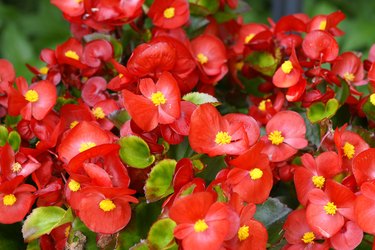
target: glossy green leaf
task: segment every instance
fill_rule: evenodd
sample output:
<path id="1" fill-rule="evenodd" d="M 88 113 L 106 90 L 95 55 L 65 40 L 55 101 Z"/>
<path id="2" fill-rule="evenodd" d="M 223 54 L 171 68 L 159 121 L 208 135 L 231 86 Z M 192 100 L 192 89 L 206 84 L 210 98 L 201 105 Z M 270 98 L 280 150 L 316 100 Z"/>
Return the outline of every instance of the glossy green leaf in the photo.
<path id="1" fill-rule="evenodd" d="M 339 107 L 339 103 L 335 98 L 328 100 L 329 101 L 325 104 L 321 102 L 318 102 L 313 104 L 308 108 L 307 109 L 307 116 L 310 121 L 310 122 L 314 123 L 319 122 L 325 119 L 327 119 L 333 117 L 336 113 Z"/>
<path id="2" fill-rule="evenodd" d="M 175 169 L 176 165 L 176 161 L 171 159 L 166 159 L 157 163 L 152 169 L 146 182 L 145 187 L 145 193 L 146 199 L 150 202 L 156 201 L 164 197 L 165 197 L 173 192 L 172 182 Z"/>
<path id="3" fill-rule="evenodd" d="M 220 103 L 216 98 L 210 95 L 205 93 L 196 92 L 192 92 L 187 94 L 182 97 L 183 100 L 191 102 L 197 105 L 200 105 L 206 103 L 211 103 L 215 106 L 219 105 Z"/>
<path id="4" fill-rule="evenodd" d="M 159 250 L 164 249 L 174 241 L 174 236 L 173 231 L 176 226 L 175 222 L 169 218 L 159 220 L 153 224 L 149 232 L 147 239 L 149 244 L 152 249 Z"/>
<path id="5" fill-rule="evenodd" d="M 45 234 L 49 234 L 52 230 L 68 222 L 72 222 L 74 218 L 71 209 L 65 210 L 63 208 L 55 206 L 51 206 L 47 207 L 41 207 L 35 208 L 32 212 L 26 219 L 22 228 L 23 237 L 26 242 L 29 242 L 40 237 Z"/>
<path id="6" fill-rule="evenodd" d="M 8 137 L 9 133 L 7 128 L 4 126 L 0 126 L 0 146 L 4 146 L 7 142 L 8 141 Z"/>
<path id="7" fill-rule="evenodd" d="M 155 156 L 150 154 L 150 149 L 146 142 L 141 138 L 137 136 L 126 136 L 128 137 L 123 137 L 118 141 L 121 147 L 120 152 L 120 156 L 123 162 L 132 167 L 142 169 L 147 167 L 151 165 L 155 160 Z"/>
<path id="8" fill-rule="evenodd" d="M 18 132 L 16 131 L 12 131 L 9 133 L 8 140 L 8 141 L 10 145 L 15 152 L 18 151 L 21 143 L 21 138 Z"/>
<path id="9" fill-rule="evenodd" d="M 246 61 L 250 62 L 250 66 L 259 72 L 267 76 L 268 76 L 272 77 L 276 70 L 278 63 L 277 59 L 270 53 L 266 52 L 257 52 L 259 51 L 251 53 L 247 58 Z"/>

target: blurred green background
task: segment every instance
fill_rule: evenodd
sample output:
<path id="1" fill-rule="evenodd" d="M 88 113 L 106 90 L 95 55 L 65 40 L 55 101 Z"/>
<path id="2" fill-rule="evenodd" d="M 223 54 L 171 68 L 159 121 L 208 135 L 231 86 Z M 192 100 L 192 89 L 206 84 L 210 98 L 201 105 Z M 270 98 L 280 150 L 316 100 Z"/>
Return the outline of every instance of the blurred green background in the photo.
<path id="1" fill-rule="evenodd" d="M 55 7 L 49 3 L 49 0 L 0 0 L 0 58 L 5 58 L 11 61 L 15 66 L 18 75 L 22 75 L 29 79 L 32 75 L 25 66 L 26 63 L 40 67 L 42 64 L 39 60 L 39 54 L 42 48 L 55 48 L 56 45 L 66 40 L 69 36 L 69 25 L 63 18 L 61 12 Z M 345 31 L 346 35 L 338 39 L 340 43 L 342 51 L 346 51 L 351 50 L 363 52 L 364 56 L 367 56 L 369 48 L 375 41 L 375 1 L 363 0 L 350 1 L 348 0 L 294 0 L 298 5 L 302 6 L 302 11 L 311 16 L 319 14 L 328 14 L 340 9 L 347 15 L 347 19 L 338 26 Z M 250 6 L 252 10 L 244 15 L 245 22 L 256 22 L 267 23 L 267 17 L 271 17 L 275 10 L 272 11 L 273 4 L 271 0 L 245 0 Z M 292 1 L 290 0 L 272 0 L 275 1 Z"/>

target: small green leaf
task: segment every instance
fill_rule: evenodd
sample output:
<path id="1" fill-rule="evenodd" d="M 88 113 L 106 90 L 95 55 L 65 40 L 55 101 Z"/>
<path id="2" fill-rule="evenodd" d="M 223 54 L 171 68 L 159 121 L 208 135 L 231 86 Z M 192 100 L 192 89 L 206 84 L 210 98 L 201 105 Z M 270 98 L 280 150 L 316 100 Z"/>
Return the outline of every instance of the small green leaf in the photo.
<path id="1" fill-rule="evenodd" d="M 373 121 L 375 121 L 375 105 L 371 103 L 370 98 L 370 96 L 367 101 L 364 103 L 363 108 L 363 112 L 366 114 L 367 118 Z M 374 95 L 375 95 L 375 94 L 371 94 Z"/>
<path id="2" fill-rule="evenodd" d="M 267 76 L 273 76 L 273 75 L 276 70 L 278 63 L 278 62 L 271 53 L 265 52 L 252 52 L 246 59 L 246 61 L 250 62 L 252 68 L 253 68 L 259 72 Z"/>
<path id="3" fill-rule="evenodd" d="M 130 120 L 130 117 L 128 113 L 125 109 L 121 110 L 117 110 L 109 114 L 108 117 L 112 122 L 118 129 L 121 129 L 122 125 L 127 121 Z"/>
<path id="4" fill-rule="evenodd" d="M 174 239 L 174 236 L 173 231 L 176 226 L 175 222 L 169 218 L 159 220 L 153 224 L 149 232 L 147 239 L 149 244 L 152 249 L 159 250 L 164 249 L 169 245 L 171 244 Z"/>
<path id="5" fill-rule="evenodd" d="M 214 14 L 219 8 L 219 1 L 215 0 L 189 0 L 190 12 L 193 15 L 206 16 L 212 14 Z"/>
<path id="6" fill-rule="evenodd" d="M 345 103 L 350 93 L 350 91 L 349 86 L 345 80 L 341 79 L 341 85 L 340 87 L 336 85 L 335 85 L 334 89 L 333 89 L 335 93 L 335 97 L 339 102 L 341 105 Z"/>
<path id="7" fill-rule="evenodd" d="M 121 147 L 120 152 L 120 156 L 123 162 L 132 167 L 142 169 L 147 167 L 151 165 L 155 160 L 155 156 L 150 154 L 150 149 L 146 142 L 141 138 L 137 136 L 128 136 L 120 139 L 119 143 Z"/>
<path id="8" fill-rule="evenodd" d="M 318 102 L 313 104 L 308 108 L 307 109 L 307 116 L 310 121 L 310 122 L 314 123 L 319 122 L 325 119 L 329 119 L 335 115 L 339 107 L 339 103 L 335 98 L 328 100 L 329 101 L 325 104 L 321 102 Z"/>
<path id="9" fill-rule="evenodd" d="M 151 202 L 156 201 L 164 197 L 165 197 L 173 192 L 172 181 L 176 165 L 176 160 L 166 159 L 157 163 L 152 169 L 146 182 L 145 187 L 145 195 L 147 200 Z"/>
<path id="10" fill-rule="evenodd" d="M 147 242 L 143 240 L 144 241 L 142 241 L 139 243 L 130 248 L 129 250 L 149 250 L 150 248 L 148 246 Z"/>
<path id="11" fill-rule="evenodd" d="M 0 126 L 0 146 L 4 146 L 7 142 L 8 141 L 8 137 L 9 133 L 7 128 L 4 126 Z"/>
<path id="12" fill-rule="evenodd" d="M 65 210 L 63 208 L 55 206 L 51 206 L 47 207 L 43 207 L 35 208 L 32 212 L 26 219 L 22 228 L 22 231 L 25 242 L 29 242 L 40 237 L 45 234 L 49 234 L 52 230 L 68 222 L 72 222 L 74 218 L 71 209 Z"/>
<path id="13" fill-rule="evenodd" d="M 18 132 L 16 131 L 12 131 L 9 133 L 8 140 L 8 141 L 11 146 L 13 150 L 13 151 L 17 152 L 19 149 L 21 142 L 21 138 Z"/>
<path id="14" fill-rule="evenodd" d="M 200 105 L 206 103 L 211 103 L 215 106 L 219 105 L 220 103 L 216 98 L 210 95 L 205 93 L 196 92 L 192 92 L 183 96 L 183 100 L 191 102 L 197 105 Z"/>

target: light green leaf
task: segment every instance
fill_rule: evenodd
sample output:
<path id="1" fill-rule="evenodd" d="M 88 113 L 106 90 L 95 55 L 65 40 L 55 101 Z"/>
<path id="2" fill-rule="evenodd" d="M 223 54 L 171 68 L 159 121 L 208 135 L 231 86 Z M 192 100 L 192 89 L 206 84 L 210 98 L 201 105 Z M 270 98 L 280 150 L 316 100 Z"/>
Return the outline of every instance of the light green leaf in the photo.
<path id="1" fill-rule="evenodd" d="M 150 154 L 150 149 L 146 142 L 141 138 L 137 136 L 128 136 L 120 139 L 119 143 L 121 147 L 120 152 L 120 156 L 123 162 L 132 167 L 142 169 L 147 167 L 151 165 L 155 160 L 155 156 Z"/>
<path id="2" fill-rule="evenodd" d="M 216 98 L 210 95 L 205 93 L 196 92 L 192 92 L 187 94 L 182 97 L 183 100 L 191 102 L 197 105 L 200 105 L 206 103 L 211 103 L 215 106 L 219 105 L 220 103 Z"/>
<path id="3" fill-rule="evenodd" d="M 328 100 L 329 101 L 325 104 L 321 102 L 318 102 L 313 104 L 308 108 L 307 109 L 307 116 L 310 121 L 310 122 L 314 123 L 319 122 L 325 119 L 329 119 L 335 115 L 339 107 L 339 103 L 335 98 Z"/>
<path id="4" fill-rule="evenodd" d="M 153 224 L 149 232 L 147 239 L 149 244 L 152 249 L 159 250 L 164 249 L 174 241 L 174 236 L 173 232 L 175 227 L 176 227 L 176 223 L 172 220 L 170 218 L 167 218 L 159 220 Z"/>
<path id="5" fill-rule="evenodd" d="M 12 131 L 9 133 L 8 140 L 8 141 L 11 146 L 13 150 L 13 151 L 17 152 L 19 149 L 21 142 L 21 138 L 18 132 L 16 131 Z"/>

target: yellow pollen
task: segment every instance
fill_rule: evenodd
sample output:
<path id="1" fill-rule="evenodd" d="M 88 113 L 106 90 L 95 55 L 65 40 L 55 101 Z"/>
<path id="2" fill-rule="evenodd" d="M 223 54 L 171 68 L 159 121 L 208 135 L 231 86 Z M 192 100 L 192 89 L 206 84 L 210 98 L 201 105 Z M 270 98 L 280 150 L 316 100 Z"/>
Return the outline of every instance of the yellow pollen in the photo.
<path id="1" fill-rule="evenodd" d="M 72 181 L 71 179 L 68 185 L 69 189 L 74 192 L 78 191 L 80 188 L 80 183 L 72 179 Z"/>
<path id="2" fill-rule="evenodd" d="M 11 168 L 12 172 L 17 173 L 19 173 L 22 169 L 22 167 L 20 163 L 16 162 L 12 164 Z"/>
<path id="3" fill-rule="evenodd" d="M 106 199 L 102 200 L 99 204 L 100 209 L 101 209 L 106 212 L 112 211 L 113 210 L 117 207 L 116 206 L 113 202 L 113 201 L 109 199 Z"/>
<path id="4" fill-rule="evenodd" d="M 197 54 L 197 59 L 199 63 L 203 65 L 204 64 L 208 62 L 208 57 L 202 53 L 198 53 L 200 54 Z"/>
<path id="5" fill-rule="evenodd" d="M 310 243 L 314 243 L 315 235 L 313 232 L 306 232 L 301 239 L 304 243 L 308 244 Z"/>
<path id="6" fill-rule="evenodd" d="M 237 234 L 238 235 L 238 239 L 241 241 L 246 240 L 249 236 L 249 226 L 245 225 L 241 227 L 240 227 Z"/>
<path id="7" fill-rule="evenodd" d="M 14 205 L 17 200 L 17 198 L 12 194 L 7 194 L 9 195 L 5 195 L 3 198 L 3 204 L 6 206 L 10 206 Z"/>
<path id="8" fill-rule="evenodd" d="M 371 104 L 375 106 L 375 93 L 374 93 L 372 94 L 371 94 L 369 98 L 370 100 Z"/>
<path id="9" fill-rule="evenodd" d="M 276 130 L 272 132 L 268 135 L 268 140 L 270 140 L 272 144 L 277 145 L 281 144 L 284 140 L 284 136 L 283 138 L 281 131 Z"/>
<path id="10" fill-rule="evenodd" d="M 124 76 L 121 72 L 118 76 L 120 79 L 124 77 Z"/>
<path id="11" fill-rule="evenodd" d="M 244 65 L 244 62 L 242 61 L 238 62 L 237 62 L 235 66 L 236 66 L 237 71 L 241 71 Z"/>
<path id="12" fill-rule="evenodd" d="M 75 0 L 77 4 L 78 2 L 78 4 L 84 1 L 82 0 Z"/>
<path id="13" fill-rule="evenodd" d="M 332 202 L 328 202 L 324 207 L 324 211 L 325 210 L 327 214 L 331 215 L 335 215 L 337 210 L 337 209 L 336 205 Z"/>
<path id="14" fill-rule="evenodd" d="M 221 131 L 216 134 L 215 143 L 221 145 L 229 144 L 231 141 L 231 136 L 226 132 Z"/>
<path id="15" fill-rule="evenodd" d="M 251 179 L 254 180 L 260 179 L 263 175 L 263 171 L 262 170 L 258 168 L 255 168 L 250 171 L 249 172 Z"/>
<path id="16" fill-rule="evenodd" d="M 65 230 L 64 234 L 67 239 L 70 233 L 71 226 L 67 226 L 65 229 Z"/>
<path id="17" fill-rule="evenodd" d="M 205 221 L 200 219 L 201 220 L 196 221 L 195 225 L 194 223 L 194 229 L 196 233 L 197 231 L 197 233 L 206 231 L 208 228 L 208 226 Z"/>
<path id="18" fill-rule="evenodd" d="M 343 147 L 344 154 L 348 159 L 352 159 L 354 157 L 355 151 L 355 147 L 351 144 L 347 142 L 346 142 Z"/>
<path id="19" fill-rule="evenodd" d="M 324 187 L 325 181 L 325 177 L 321 176 L 313 176 L 312 179 L 312 181 L 315 187 L 321 189 L 322 189 L 323 185 Z"/>
<path id="20" fill-rule="evenodd" d="M 254 38 L 255 34 L 252 33 L 246 36 L 244 42 L 245 40 L 246 45 L 248 43 Z"/>
<path id="21" fill-rule="evenodd" d="M 154 93 L 151 96 L 151 100 L 155 106 L 158 106 L 162 104 L 165 104 L 167 100 L 162 92 L 158 91 Z"/>
<path id="22" fill-rule="evenodd" d="M 78 55 L 75 51 L 69 50 L 65 52 L 65 56 L 72 59 L 77 60 L 79 60 L 79 56 Z"/>
<path id="23" fill-rule="evenodd" d="M 258 108 L 258 109 L 262 111 L 266 111 L 266 103 L 272 102 L 269 100 L 271 99 L 265 99 L 267 100 L 263 100 L 259 103 Z"/>
<path id="24" fill-rule="evenodd" d="M 281 66 L 282 71 L 286 74 L 288 74 L 292 71 L 293 67 L 292 62 L 289 60 L 288 60 L 284 62 Z"/>
<path id="25" fill-rule="evenodd" d="M 92 112 L 96 119 L 104 119 L 106 115 L 105 114 L 102 108 L 101 107 L 97 107 L 93 109 Z"/>
<path id="26" fill-rule="evenodd" d="M 93 142 L 85 142 L 81 144 L 79 150 L 79 152 L 82 152 L 96 146 L 97 145 Z"/>
<path id="27" fill-rule="evenodd" d="M 324 20 L 320 22 L 319 26 L 319 30 L 325 30 L 326 28 L 327 21 L 325 20 Z"/>
<path id="28" fill-rule="evenodd" d="M 170 7 L 170 8 L 165 9 L 163 13 L 164 17 L 168 19 L 173 18 L 175 15 L 175 9 L 174 7 Z"/>
<path id="29" fill-rule="evenodd" d="M 39 100 L 39 96 L 37 92 L 34 90 L 28 90 L 25 94 L 24 96 L 26 100 L 33 103 L 33 102 L 37 102 Z"/>
<path id="30" fill-rule="evenodd" d="M 70 129 L 74 128 L 79 122 L 76 120 L 72 122 L 71 121 L 70 128 Z"/>
<path id="31" fill-rule="evenodd" d="M 352 73 L 346 72 L 344 75 L 344 79 L 349 82 L 352 82 L 355 78 L 354 74 Z"/>
<path id="32" fill-rule="evenodd" d="M 48 67 L 43 67 L 39 69 L 40 74 L 46 75 L 48 73 L 49 69 Z"/>

